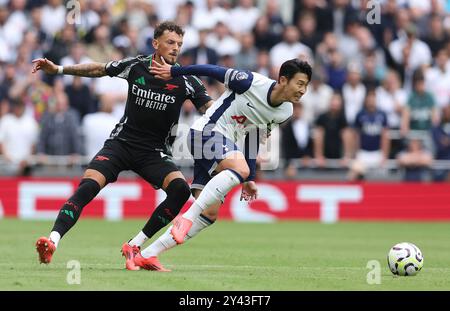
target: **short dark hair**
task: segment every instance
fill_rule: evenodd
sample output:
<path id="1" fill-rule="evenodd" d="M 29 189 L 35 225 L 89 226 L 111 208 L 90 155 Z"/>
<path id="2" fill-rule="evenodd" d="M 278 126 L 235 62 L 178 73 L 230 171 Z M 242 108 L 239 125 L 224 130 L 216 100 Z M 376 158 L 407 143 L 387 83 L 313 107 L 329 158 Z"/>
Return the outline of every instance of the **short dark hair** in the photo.
<path id="1" fill-rule="evenodd" d="M 312 68 L 306 61 L 302 61 L 296 58 L 292 59 L 284 62 L 280 68 L 278 80 L 279 80 L 281 76 L 283 76 L 290 80 L 298 73 L 303 73 L 307 75 L 309 81 L 311 80 L 312 72 Z"/>
<path id="2" fill-rule="evenodd" d="M 374 86 L 368 86 L 366 90 L 366 98 L 367 96 L 368 95 L 376 95 L 376 87 Z"/>
<path id="3" fill-rule="evenodd" d="M 424 81 L 425 79 L 423 71 L 422 72 L 421 68 L 416 69 L 413 73 L 413 79 L 412 77 L 413 83 L 420 82 Z"/>
<path id="4" fill-rule="evenodd" d="M 21 96 L 17 96 L 19 97 L 10 98 L 10 107 L 13 108 L 23 108 L 25 105 L 25 103 L 22 97 Z"/>
<path id="5" fill-rule="evenodd" d="M 154 39 L 156 39 L 163 35 L 164 31 L 168 30 L 170 32 L 174 32 L 181 36 L 184 36 L 184 30 L 177 24 L 173 22 L 169 21 L 165 21 L 157 25 L 157 26 L 154 31 Z"/>

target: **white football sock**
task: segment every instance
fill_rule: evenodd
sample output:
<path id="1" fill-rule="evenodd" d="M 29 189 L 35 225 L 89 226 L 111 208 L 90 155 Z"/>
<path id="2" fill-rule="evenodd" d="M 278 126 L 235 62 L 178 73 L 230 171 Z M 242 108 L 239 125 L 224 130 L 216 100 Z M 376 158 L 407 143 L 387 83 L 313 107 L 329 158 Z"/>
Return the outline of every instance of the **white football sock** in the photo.
<path id="1" fill-rule="evenodd" d="M 61 236 L 58 232 L 54 231 L 53 230 L 50 234 L 49 239 L 54 242 L 55 246 L 56 247 L 57 247 L 59 242 L 61 238 Z"/>
<path id="2" fill-rule="evenodd" d="M 202 230 L 215 223 L 208 218 L 202 215 L 201 215 L 195 219 L 191 228 L 188 232 L 184 240 L 186 241 L 194 237 L 195 236 Z"/>
<path id="3" fill-rule="evenodd" d="M 173 238 L 171 234 L 171 230 L 173 226 L 170 226 L 163 235 L 162 235 L 149 246 L 140 253 L 144 258 L 148 258 L 153 256 L 157 256 L 163 252 L 172 248 L 176 246 L 177 244 Z M 191 228 L 185 238 L 185 242 L 186 241 L 192 238 L 198 234 L 202 230 L 213 224 L 209 219 L 201 215 L 193 222 L 193 224 Z"/>
<path id="4" fill-rule="evenodd" d="M 206 209 L 214 204 L 219 203 L 223 203 L 225 195 L 234 187 L 242 182 L 235 173 L 230 170 L 226 169 L 219 173 L 215 176 L 207 183 L 199 196 L 187 211 L 183 215 L 183 217 L 192 221 L 198 218 L 202 211 Z"/>
<path id="5" fill-rule="evenodd" d="M 136 246 L 141 247 L 145 242 L 148 238 L 141 230 L 135 237 L 128 242 L 129 245 L 132 246 Z"/>

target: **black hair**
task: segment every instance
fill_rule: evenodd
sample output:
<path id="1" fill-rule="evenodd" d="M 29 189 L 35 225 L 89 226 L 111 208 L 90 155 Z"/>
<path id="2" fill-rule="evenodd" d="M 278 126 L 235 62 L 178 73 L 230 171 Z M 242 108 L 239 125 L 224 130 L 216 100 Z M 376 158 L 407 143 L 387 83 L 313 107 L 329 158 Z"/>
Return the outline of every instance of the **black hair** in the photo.
<path id="1" fill-rule="evenodd" d="M 296 58 L 292 59 L 284 62 L 280 68 L 278 80 L 279 80 L 281 76 L 283 76 L 290 80 L 298 73 L 303 73 L 307 75 L 309 81 L 311 80 L 312 72 L 312 67 L 306 61 L 302 61 Z"/>
<path id="2" fill-rule="evenodd" d="M 168 30 L 170 32 L 174 32 L 181 36 L 184 36 L 184 30 L 177 24 L 173 22 L 169 21 L 165 21 L 157 25 L 157 26 L 154 31 L 154 39 L 156 39 L 163 35 L 164 31 Z"/>
<path id="3" fill-rule="evenodd" d="M 376 96 L 376 87 L 374 86 L 368 86 L 366 90 L 366 98 L 367 96 L 367 95 L 371 95 L 375 94 Z"/>
<path id="4" fill-rule="evenodd" d="M 21 108 L 25 107 L 25 103 L 21 97 L 19 95 L 18 97 L 10 98 L 10 107 L 13 108 Z"/>
<path id="5" fill-rule="evenodd" d="M 422 72 L 421 68 L 416 69 L 413 73 L 413 79 L 412 77 L 413 83 L 425 81 L 423 80 L 425 79 L 423 71 Z"/>
<path id="6" fill-rule="evenodd" d="M 366 94 L 364 100 L 364 105 L 366 105 L 369 97 L 372 96 L 376 98 L 376 88 L 372 86 L 369 86 L 366 91 Z"/>

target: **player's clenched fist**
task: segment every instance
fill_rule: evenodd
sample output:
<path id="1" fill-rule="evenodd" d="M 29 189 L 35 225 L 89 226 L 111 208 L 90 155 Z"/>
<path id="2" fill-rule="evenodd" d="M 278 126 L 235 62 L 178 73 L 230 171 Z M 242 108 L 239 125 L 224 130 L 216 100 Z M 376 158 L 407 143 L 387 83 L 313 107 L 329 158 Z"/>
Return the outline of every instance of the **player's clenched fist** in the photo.
<path id="1" fill-rule="evenodd" d="M 37 72 L 39 70 L 43 70 L 45 73 L 50 74 L 56 74 L 58 70 L 58 66 L 56 65 L 51 61 L 46 58 L 40 58 L 32 61 L 32 62 L 34 65 L 32 72 L 33 73 Z"/>

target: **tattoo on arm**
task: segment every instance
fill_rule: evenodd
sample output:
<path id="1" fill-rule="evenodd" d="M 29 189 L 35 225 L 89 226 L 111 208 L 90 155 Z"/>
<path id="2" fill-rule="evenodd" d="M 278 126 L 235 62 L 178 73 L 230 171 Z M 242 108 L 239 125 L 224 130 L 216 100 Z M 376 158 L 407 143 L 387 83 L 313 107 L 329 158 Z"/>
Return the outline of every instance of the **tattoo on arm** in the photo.
<path id="1" fill-rule="evenodd" d="M 87 63 L 85 64 L 79 64 L 68 66 L 64 66 L 63 74 L 78 76 L 87 77 L 101 77 L 106 75 L 107 74 L 105 68 L 106 64 L 104 63 Z"/>

